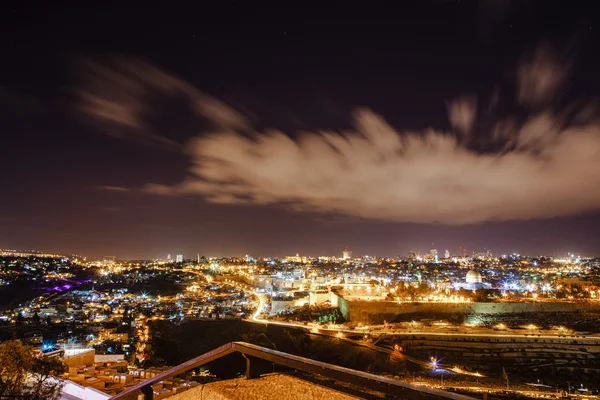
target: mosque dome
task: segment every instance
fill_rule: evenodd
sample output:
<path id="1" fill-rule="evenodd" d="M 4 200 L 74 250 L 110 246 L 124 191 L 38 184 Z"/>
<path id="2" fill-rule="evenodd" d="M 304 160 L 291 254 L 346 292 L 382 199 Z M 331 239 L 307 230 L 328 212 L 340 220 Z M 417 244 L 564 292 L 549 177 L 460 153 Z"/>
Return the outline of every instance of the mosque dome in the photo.
<path id="1" fill-rule="evenodd" d="M 480 273 L 474 270 L 471 270 L 467 273 L 466 278 L 466 283 L 472 284 L 477 283 L 481 283 L 482 281 L 482 277 Z"/>

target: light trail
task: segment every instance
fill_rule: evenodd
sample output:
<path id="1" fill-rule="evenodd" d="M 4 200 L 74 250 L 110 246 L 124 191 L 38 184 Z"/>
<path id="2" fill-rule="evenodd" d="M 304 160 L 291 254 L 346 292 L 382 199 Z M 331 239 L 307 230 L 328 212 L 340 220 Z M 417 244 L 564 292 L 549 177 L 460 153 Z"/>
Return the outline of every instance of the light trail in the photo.
<path id="1" fill-rule="evenodd" d="M 253 292 L 253 293 L 259 300 L 259 304 L 255 313 L 251 316 L 252 321 L 260 323 L 267 324 L 270 322 L 262 319 L 259 319 L 260 314 L 262 313 L 266 304 L 266 295 L 258 293 L 259 292 Z"/>

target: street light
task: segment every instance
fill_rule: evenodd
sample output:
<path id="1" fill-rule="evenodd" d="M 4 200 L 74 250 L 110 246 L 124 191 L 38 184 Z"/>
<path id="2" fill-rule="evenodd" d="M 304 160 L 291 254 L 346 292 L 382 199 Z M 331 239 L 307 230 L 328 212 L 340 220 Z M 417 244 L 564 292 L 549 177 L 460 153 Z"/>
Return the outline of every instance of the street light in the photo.
<path id="1" fill-rule="evenodd" d="M 437 369 L 438 365 L 438 361 L 435 357 L 431 357 L 431 365 L 433 370 L 435 371 Z"/>

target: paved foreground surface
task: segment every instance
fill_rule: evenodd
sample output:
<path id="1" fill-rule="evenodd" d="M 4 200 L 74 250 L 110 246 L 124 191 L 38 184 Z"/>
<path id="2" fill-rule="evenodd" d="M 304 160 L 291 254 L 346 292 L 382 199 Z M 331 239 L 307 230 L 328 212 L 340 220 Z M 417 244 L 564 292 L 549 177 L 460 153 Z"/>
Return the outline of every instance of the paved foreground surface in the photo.
<path id="1" fill-rule="evenodd" d="M 334 399 L 347 400 L 356 400 L 356 397 L 288 375 L 275 373 L 252 379 L 241 378 L 214 382 L 198 386 L 185 392 L 169 397 L 170 400 L 224 400 L 229 399 L 252 400 L 268 399 L 278 400 L 290 398 L 302 400 L 330 400 Z"/>

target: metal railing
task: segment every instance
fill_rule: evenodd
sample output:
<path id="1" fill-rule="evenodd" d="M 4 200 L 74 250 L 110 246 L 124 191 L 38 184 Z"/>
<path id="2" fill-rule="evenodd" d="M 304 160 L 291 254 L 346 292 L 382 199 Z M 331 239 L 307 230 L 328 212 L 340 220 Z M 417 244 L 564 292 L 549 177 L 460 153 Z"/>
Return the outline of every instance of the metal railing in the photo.
<path id="1" fill-rule="evenodd" d="M 113 400 L 136 400 L 141 393 L 145 394 L 145 400 L 151 400 L 153 396 L 152 386 L 170 378 L 184 373 L 205 364 L 233 353 L 241 353 L 246 359 L 246 378 L 255 378 L 259 376 L 261 372 L 268 372 L 268 368 L 264 368 L 265 364 L 271 365 L 273 364 L 285 366 L 293 369 L 323 376 L 338 381 L 373 390 L 403 399 L 416 400 L 444 399 L 455 400 L 474 400 L 470 397 L 440 390 L 410 384 L 405 382 L 306 358 L 243 342 L 231 342 L 224 345 L 170 369 L 152 378 L 146 380 L 122 392 L 111 398 Z"/>

